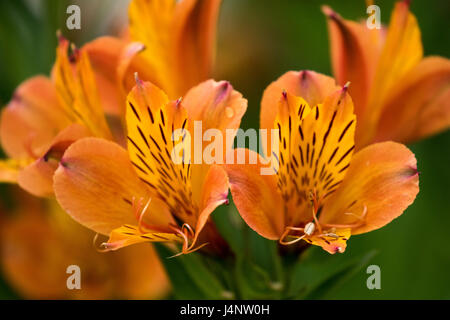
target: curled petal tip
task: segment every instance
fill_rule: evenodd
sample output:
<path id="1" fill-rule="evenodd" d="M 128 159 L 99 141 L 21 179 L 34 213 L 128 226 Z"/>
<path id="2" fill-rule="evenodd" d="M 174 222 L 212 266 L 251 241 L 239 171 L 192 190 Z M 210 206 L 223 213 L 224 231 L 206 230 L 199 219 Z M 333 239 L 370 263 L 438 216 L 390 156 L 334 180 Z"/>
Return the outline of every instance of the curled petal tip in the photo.
<path id="1" fill-rule="evenodd" d="M 223 80 L 222 82 L 221 80 L 221 85 L 225 88 L 226 88 L 231 85 L 229 81 L 225 80 Z"/>
<path id="2" fill-rule="evenodd" d="M 322 12 L 329 18 L 334 19 L 338 18 L 338 16 L 336 12 L 332 10 L 329 6 L 323 5 L 321 8 Z"/>
<path id="3" fill-rule="evenodd" d="M 306 80 L 307 76 L 308 78 L 309 72 L 306 70 L 304 70 L 300 72 L 301 81 L 302 80 Z"/>
<path id="4" fill-rule="evenodd" d="M 56 36 L 58 41 L 61 42 L 65 40 L 66 40 L 62 34 L 61 30 L 58 29 L 56 32 Z"/>
<path id="5" fill-rule="evenodd" d="M 225 93 L 229 90 L 231 89 L 231 85 L 229 81 L 221 81 L 221 89 L 223 93 Z"/>
<path id="6" fill-rule="evenodd" d="M 411 174 L 411 176 L 415 176 L 417 175 L 418 177 L 421 173 L 416 166 L 410 166 L 411 172 L 410 176 Z"/>
<path id="7" fill-rule="evenodd" d="M 341 246 L 338 246 L 334 247 L 334 253 L 343 253 L 345 252 L 345 248 L 339 247 Z"/>
<path id="8" fill-rule="evenodd" d="M 109 243 L 105 242 L 103 243 L 101 243 L 99 248 L 96 248 L 97 251 L 101 253 L 102 253 L 114 250 L 115 249 L 114 246 Z"/>
<path id="9" fill-rule="evenodd" d="M 227 95 L 229 94 L 232 89 L 232 88 L 231 84 L 227 81 L 220 81 L 219 84 L 220 87 L 219 88 L 218 93 L 216 97 L 215 102 L 217 104 L 224 100 Z"/>

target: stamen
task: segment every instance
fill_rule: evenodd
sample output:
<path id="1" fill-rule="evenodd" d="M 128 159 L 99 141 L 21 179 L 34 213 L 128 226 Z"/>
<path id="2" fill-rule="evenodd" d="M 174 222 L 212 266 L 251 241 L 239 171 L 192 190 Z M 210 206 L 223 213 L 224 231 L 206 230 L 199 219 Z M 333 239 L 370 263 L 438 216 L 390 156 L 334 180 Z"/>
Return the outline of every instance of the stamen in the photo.
<path id="1" fill-rule="evenodd" d="M 152 199 L 150 197 L 143 209 L 141 210 L 143 199 L 144 198 L 140 198 L 138 201 L 134 195 L 132 198 L 132 206 L 134 214 L 138 222 L 138 230 L 142 233 L 146 233 L 147 231 L 145 230 L 153 230 L 158 229 L 158 227 L 147 224 L 143 219 L 145 214 Z"/>
<path id="2" fill-rule="evenodd" d="M 304 231 L 304 228 L 294 227 L 289 227 L 291 226 L 287 227 L 282 235 L 279 240 L 279 243 L 282 245 L 290 245 L 299 241 L 303 239 L 306 235 L 306 234 L 303 235 L 299 237 L 300 236 L 297 236 L 289 235 L 289 232 L 292 231 Z M 296 239 L 289 241 L 284 241 L 286 240 L 284 239 L 288 237 L 292 237 L 296 238 Z"/>
<path id="3" fill-rule="evenodd" d="M 280 238 L 279 243 L 283 245 L 290 245 L 295 243 L 298 242 L 303 239 L 306 235 L 303 235 L 299 237 L 293 236 L 289 236 L 292 237 L 296 237 L 296 239 L 289 241 L 284 241 L 283 238 Z"/>
<path id="4" fill-rule="evenodd" d="M 149 199 L 141 212 L 138 219 L 138 229 L 141 233 L 145 233 L 145 232 L 142 228 L 144 214 L 145 214 L 147 210 L 149 205 L 151 202 L 152 198 L 149 198 Z"/>
<path id="5" fill-rule="evenodd" d="M 359 220 L 364 220 L 366 216 L 367 212 L 367 207 L 368 206 L 364 205 L 363 212 L 361 215 L 362 216 L 359 216 L 351 212 L 349 212 L 343 213 L 346 215 L 350 215 L 355 217 Z"/>
<path id="6" fill-rule="evenodd" d="M 195 235 L 194 231 L 193 230 L 190 226 L 189 224 L 185 223 L 182 226 L 182 230 L 186 229 L 187 230 L 188 230 L 191 236 L 194 237 Z"/>
<path id="7" fill-rule="evenodd" d="M 327 232 L 322 234 L 317 235 L 317 237 L 322 237 L 320 238 L 326 237 L 330 237 L 336 239 L 336 240 L 340 238 L 341 237 L 336 234 L 331 232 Z"/>
<path id="8" fill-rule="evenodd" d="M 176 228 L 178 227 L 171 226 L 174 231 L 184 239 L 183 244 L 181 252 L 179 253 L 169 257 L 169 258 L 173 258 L 179 256 L 183 254 L 187 254 L 192 253 L 200 249 L 210 243 L 205 243 L 200 245 L 195 248 L 194 247 L 196 243 L 195 231 L 193 229 L 189 224 L 185 223 L 180 227 L 182 228 Z M 195 240 L 190 244 L 189 243 L 189 236 Z"/>
<path id="9" fill-rule="evenodd" d="M 364 205 L 363 212 L 360 217 L 352 213 L 345 213 L 343 214 L 355 216 L 359 221 L 349 224 L 323 224 L 321 225 L 325 227 L 336 228 L 357 228 L 363 226 L 366 222 L 367 211 L 367 207 L 368 206 Z"/>

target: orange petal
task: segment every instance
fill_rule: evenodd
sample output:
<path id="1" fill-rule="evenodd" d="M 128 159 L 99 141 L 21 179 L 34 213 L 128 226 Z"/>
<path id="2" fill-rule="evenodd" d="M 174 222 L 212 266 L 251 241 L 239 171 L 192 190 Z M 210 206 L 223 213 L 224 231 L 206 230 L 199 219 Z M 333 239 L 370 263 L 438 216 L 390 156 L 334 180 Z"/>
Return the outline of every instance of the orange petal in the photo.
<path id="1" fill-rule="evenodd" d="M 204 227 L 207 222 L 210 215 L 217 207 L 223 204 L 228 202 L 228 193 L 229 183 L 228 179 L 227 174 L 223 168 L 216 165 L 212 165 L 209 170 L 206 177 L 202 190 L 202 208 L 197 220 L 195 228 L 195 237 L 194 241 L 196 241 L 200 233 Z"/>
<path id="2" fill-rule="evenodd" d="M 127 95 L 136 84 L 135 77 L 136 71 L 141 78 L 149 81 L 153 83 L 152 76 L 146 73 L 150 70 L 146 64 L 146 60 L 137 54 L 143 51 L 145 47 L 142 43 L 138 42 L 131 42 L 126 45 L 122 50 L 120 54 L 120 62 L 117 67 L 117 83 L 120 90 L 121 90 L 123 99 L 125 100 Z M 124 116 L 125 109 L 122 109 L 120 115 Z"/>
<path id="3" fill-rule="evenodd" d="M 429 57 L 424 59 L 414 68 L 405 75 L 393 89 L 389 96 L 384 107 L 379 123 L 376 140 L 381 141 L 392 140 L 406 143 L 420 139 L 446 129 L 450 127 L 450 60 L 439 57 Z"/>
<path id="4" fill-rule="evenodd" d="M 119 249 L 125 247 L 135 244 L 146 242 L 164 242 L 173 241 L 182 242 L 183 238 L 176 233 L 166 232 L 155 232 L 157 231 L 149 232 L 140 232 L 137 226 L 129 225 L 124 225 L 120 227 L 113 230 L 112 231 L 108 240 L 108 242 L 102 244 L 106 251 L 114 251 Z"/>
<path id="5" fill-rule="evenodd" d="M 178 92 L 181 94 L 185 92 L 193 86 L 210 77 L 210 75 L 213 64 L 215 49 L 216 27 L 221 0 L 211 0 L 207 1 L 197 0 L 185 0 L 178 2 L 175 10 L 173 22 L 174 34 L 174 45 L 175 63 L 177 66 L 178 73 L 183 75 L 179 80 Z"/>
<path id="6" fill-rule="evenodd" d="M 188 117 L 193 121 L 202 121 L 202 127 L 203 131 L 213 128 L 222 131 L 224 138 L 226 133 L 226 129 L 238 129 L 240 125 L 241 119 L 247 108 L 247 101 L 238 91 L 234 90 L 231 84 L 226 81 L 221 81 L 207 80 L 189 90 L 183 99 L 183 106 L 187 109 Z"/>
<path id="7" fill-rule="evenodd" d="M 409 1 L 402 1 L 396 3 L 391 19 L 387 35 L 385 44 L 378 62 L 376 72 L 370 94 L 367 107 L 368 112 L 366 117 L 360 120 L 361 134 L 357 133 L 358 137 L 358 143 L 361 147 L 371 142 L 376 133 L 376 128 L 384 106 L 390 92 L 397 82 L 418 64 L 422 58 L 423 54 L 420 31 L 416 18 L 409 11 Z"/>
<path id="8" fill-rule="evenodd" d="M 289 94 L 283 95 L 279 105 L 279 112 L 275 120 L 274 127 L 279 127 L 279 152 L 276 158 L 278 166 L 277 173 L 278 185 L 284 200 L 289 208 L 286 213 L 286 225 L 295 226 L 300 223 L 306 222 L 311 218 L 310 197 L 313 193 L 318 203 L 326 200 L 336 189 L 345 177 L 355 147 L 354 136 L 356 121 L 353 111 L 353 104 L 345 86 L 326 98 L 323 104 L 316 105 L 308 112 L 309 107 L 304 100 L 290 99 Z"/>
<path id="9" fill-rule="evenodd" d="M 21 160 L 11 159 L 6 159 L 4 160 L 0 160 L 0 182 L 11 183 L 17 183 L 19 172 L 33 161 L 32 159 L 25 159 Z"/>
<path id="10" fill-rule="evenodd" d="M 358 118 L 363 117 L 370 88 L 372 83 L 381 49 L 384 42 L 385 29 L 367 29 L 366 22 L 358 23 L 342 19 L 338 14 L 325 5 L 322 9 L 328 19 L 328 24 L 332 65 L 334 74 L 338 84 L 343 85 L 349 81 L 352 82 L 349 91 L 355 103 L 355 113 Z"/>
<path id="11" fill-rule="evenodd" d="M 60 132 L 53 140 L 51 146 L 44 155 L 21 170 L 18 176 L 18 184 L 25 190 L 36 196 L 43 197 L 49 197 L 53 195 L 53 175 L 64 152 L 72 143 L 79 139 L 86 137 L 90 135 L 89 131 L 84 127 L 78 124 L 73 124 Z"/>
<path id="12" fill-rule="evenodd" d="M 226 144 L 227 136 L 227 129 L 236 130 L 240 127 L 241 120 L 247 108 L 247 101 L 239 92 L 235 91 L 230 83 L 226 81 L 221 81 L 207 80 L 188 91 L 182 102 L 187 111 L 188 117 L 192 122 L 200 122 L 203 134 L 209 129 L 218 130 L 222 133 L 223 141 L 222 160 L 218 154 L 215 159 L 224 164 L 224 158 L 231 147 Z M 192 165 L 192 185 L 195 202 L 201 201 L 201 192 L 196 192 L 200 190 L 210 166 L 205 164 L 203 160 L 203 165 Z M 204 142 L 201 149 L 203 151 L 210 143 Z M 194 137 L 197 133 L 192 130 L 191 135 L 194 143 Z M 194 157 L 196 152 L 193 152 Z"/>
<path id="13" fill-rule="evenodd" d="M 345 250 L 347 245 L 346 242 L 350 238 L 351 234 L 351 228 L 341 228 L 343 229 L 338 229 L 333 232 L 333 236 L 324 235 L 319 237 L 314 235 L 306 238 L 306 241 L 314 245 L 320 246 L 326 251 L 331 254 L 339 253 L 343 253 Z"/>
<path id="14" fill-rule="evenodd" d="M 2 112 L 0 128 L 0 132 L 2 147 L 9 156 L 16 158 L 39 156 L 48 148 L 52 140 L 60 130 L 69 124 L 69 120 L 65 115 L 59 104 L 54 86 L 49 79 L 43 76 L 35 76 L 22 83 L 16 90 L 11 101 L 8 105 Z"/>
<path id="15" fill-rule="evenodd" d="M 119 94 L 118 89 L 118 74 L 117 70 L 121 59 L 121 53 L 127 45 L 127 43 L 117 38 L 106 36 L 100 37 L 84 45 L 81 50 L 86 51 L 89 57 L 99 93 L 101 104 L 106 112 L 110 114 L 119 115 L 123 113 L 123 103 L 124 97 Z"/>
<path id="16" fill-rule="evenodd" d="M 126 151 L 116 144 L 99 138 L 86 138 L 78 141 L 70 146 L 66 151 L 54 176 L 54 188 L 57 199 L 63 208 L 77 221 L 96 232 L 107 235 L 113 230 L 125 224 L 136 224 L 137 218 L 134 214 L 132 206 L 133 199 L 146 201 L 151 197 L 145 185 L 134 172 Z M 160 203 L 152 199 L 148 212 L 148 223 L 157 226 L 165 227 L 172 221 L 166 207 Z"/>
<path id="17" fill-rule="evenodd" d="M 60 36 L 56 61 L 53 70 L 53 77 L 59 100 L 64 110 L 73 122 L 79 123 L 87 127 L 96 136 L 107 138 L 111 138 L 111 133 L 105 118 L 96 81 L 96 78 L 87 53 L 85 50 L 79 50 L 72 46 L 70 56 L 68 54 L 69 42 Z"/>
<path id="18" fill-rule="evenodd" d="M 75 255 L 73 247 L 69 246 L 57 236 L 57 230 L 53 229 L 52 225 L 44 208 L 44 203 L 22 191 L 16 202 L 17 204 L 12 215 L 2 215 L 2 222 L 0 226 L 0 256 L 3 275 L 8 282 L 23 298 L 40 299 L 63 299 L 70 295 L 66 286 L 66 268 L 73 263 L 73 259 Z"/>
<path id="19" fill-rule="evenodd" d="M 289 71 L 273 82 L 265 89 L 261 103 L 260 122 L 260 128 L 267 130 L 268 136 L 267 141 L 270 142 L 271 138 L 270 131 L 273 127 L 274 122 L 278 109 L 278 105 L 282 92 L 286 91 L 292 95 L 303 98 L 311 107 L 323 102 L 328 95 L 339 89 L 333 78 L 311 71 L 301 71 L 297 72 L 293 71 Z M 270 149 L 269 152 L 265 151 L 268 154 L 270 154 Z"/>
<path id="20" fill-rule="evenodd" d="M 175 9 L 176 1 L 172 0 L 158 0 L 154 1 L 140 0 L 131 1 L 129 8 L 130 34 L 132 41 L 143 43 L 146 49 L 140 54 L 145 58 L 147 66 L 153 75 L 151 79 L 143 78 L 157 85 L 162 88 L 168 93 L 170 97 L 176 98 L 177 90 L 177 82 L 174 76 L 174 70 L 171 55 L 171 39 L 173 31 L 172 28 Z"/>
<path id="21" fill-rule="evenodd" d="M 167 97 L 163 91 L 150 83 L 137 80 L 137 84 L 127 97 L 127 112 L 126 116 L 128 133 L 128 153 L 135 170 L 140 179 L 145 183 L 149 191 L 165 202 L 179 219 L 192 223 L 189 219 L 195 219 L 197 210 L 193 205 L 191 196 L 192 192 L 191 185 L 191 165 L 184 161 L 177 163 L 173 162 L 172 154 L 174 147 L 180 143 L 182 138 L 178 137 L 176 141 L 172 141 L 173 131 L 187 129 L 188 123 L 186 111 L 179 102 L 168 103 Z"/>
<path id="22" fill-rule="evenodd" d="M 224 166 L 229 178 L 230 189 L 237 208 L 241 216 L 250 227 L 262 236 L 272 240 L 279 239 L 284 231 L 284 222 L 283 201 L 277 187 L 277 181 L 275 176 L 271 175 L 261 175 L 262 159 L 259 155 L 252 151 L 247 149 L 236 149 L 234 152 L 235 160 L 240 151 L 244 153 L 247 163 L 251 158 L 258 159 L 257 164 L 227 164 Z"/>
<path id="23" fill-rule="evenodd" d="M 406 208 L 413 202 L 419 190 L 418 181 L 418 172 L 414 155 L 406 146 L 392 142 L 384 142 L 368 146 L 355 154 L 344 181 L 336 192 L 326 202 L 320 217 L 320 222 L 328 224 L 356 224 L 363 222 L 360 227 L 352 228 L 352 234 L 358 234 L 368 232 L 382 227 L 403 213 Z"/>

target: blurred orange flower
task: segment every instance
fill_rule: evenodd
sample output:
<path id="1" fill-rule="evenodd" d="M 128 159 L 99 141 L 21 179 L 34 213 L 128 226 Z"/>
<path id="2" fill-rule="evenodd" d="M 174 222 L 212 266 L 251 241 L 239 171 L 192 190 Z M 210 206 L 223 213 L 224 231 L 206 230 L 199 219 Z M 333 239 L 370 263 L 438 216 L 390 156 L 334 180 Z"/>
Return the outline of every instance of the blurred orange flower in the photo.
<path id="1" fill-rule="evenodd" d="M 79 50 L 72 46 L 69 54 L 69 42 L 60 35 L 57 50 L 57 57 L 53 70 L 53 81 L 41 76 L 34 77 L 21 84 L 14 94 L 12 100 L 2 113 L 0 128 L 2 146 L 11 159 L 2 162 L 2 175 L 6 176 L 3 180 L 7 182 L 16 182 L 25 190 L 37 196 L 49 196 L 53 194 L 52 178 L 60 158 L 70 144 L 80 138 L 92 135 L 112 139 L 112 135 L 107 123 L 102 105 L 104 105 L 99 96 L 93 70 L 85 50 Z"/>
<path id="2" fill-rule="evenodd" d="M 415 17 L 409 10 L 409 1 L 396 2 L 388 28 L 369 29 L 364 21 L 360 23 L 345 20 L 327 6 L 322 8 L 327 17 L 330 36 L 332 65 L 335 77 L 340 85 L 344 85 L 347 81 L 351 82 L 350 93 L 355 103 L 355 113 L 357 117 L 356 140 L 357 150 L 373 142 L 390 140 L 406 143 L 418 140 L 449 128 L 450 124 L 450 61 L 444 57 L 433 56 L 424 58 L 419 26 Z"/>
<path id="3" fill-rule="evenodd" d="M 139 70 L 140 76 L 164 87 L 173 98 L 179 98 L 187 89 L 207 78 L 211 70 L 214 52 L 215 28 L 220 0 L 199 1 L 195 0 L 161 0 L 155 1 L 133 0 L 129 8 L 130 21 L 129 32 L 131 40 L 140 42 L 130 42 L 124 38 L 102 37 L 84 45 L 81 49 L 69 46 L 69 42 L 60 35 L 56 61 L 52 73 L 52 80 L 41 75 L 31 78 L 20 85 L 8 106 L 3 110 L 0 125 L 0 131 L 2 146 L 10 159 L 0 161 L 0 181 L 17 184 L 35 196 L 53 196 L 53 174 L 63 153 L 70 144 L 83 137 L 93 136 L 111 139 L 125 145 L 122 128 L 120 121 L 124 114 L 126 93 L 131 89 L 134 71 Z"/>
<path id="4" fill-rule="evenodd" d="M 22 191 L 14 193 L 18 207 L 12 211 L 1 214 L 0 235 L 0 256 L 2 268 L 6 280 L 22 297 L 34 299 L 105 299 L 109 298 L 132 299 L 153 299 L 164 298 L 169 291 L 169 282 L 159 259 L 152 246 L 144 245 L 126 249 L 120 252 L 104 254 L 94 251 L 92 242 L 93 233 L 72 220 L 58 205 L 55 201 L 36 199 Z M 80 267 L 81 275 L 81 289 L 68 290 L 66 283 L 69 276 L 66 272 L 69 265 L 76 265 Z"/>

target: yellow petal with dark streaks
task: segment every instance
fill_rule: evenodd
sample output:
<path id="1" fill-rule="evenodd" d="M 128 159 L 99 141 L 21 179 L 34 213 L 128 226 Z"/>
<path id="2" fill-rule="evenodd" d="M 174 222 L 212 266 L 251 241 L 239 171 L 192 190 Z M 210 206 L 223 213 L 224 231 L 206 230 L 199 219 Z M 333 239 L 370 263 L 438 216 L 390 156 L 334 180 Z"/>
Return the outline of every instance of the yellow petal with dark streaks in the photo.
<path id="1" fill-rule="evenodd" d="M 59 100 L 66 114 L 72 121 L 85 125 L 95 136 L 107 138 L 111 138 L 111 134 L 104 115 L 94 73 L 88 57 L 88 53 L 84 50 L 79 50 L 73 47 L 70 56 L 68 56 L 69 42 L 60 36 L 59 44 L 57 50 L 57 57 L 53 72 L 53 76 Z"/>
<path id="2" fill-rule="evenodd" d="M 319 237 L 314 235 L 310 237 L 306 237 L 305 240 L 310 243 L 322 247 L 326 251 L 332 254 L 339 253 L 343 253 L 345 250 L 347 245 L 346 244 L 347 240 L 351 237 L 351 228 L 343 228 L 341 229 L 333 230 L 334 232 Z"/>
<path id="3" fill-rule="evenodd" d="M 291 209 L 298 208 L 287 212 L 287 225 L 293 225 L 308 218 L 303 215 L 307 214 L 311 218 L 306 205 L 313 194 L 319 204 L 333 193 L 342 181 L 344 177 L 354 150 L 354 135 L 356 120 L 353 111 L 353 104 L 345 86 L 328 97 L 323 103 L 312 107 L 303 119 L 299 118 L 300 106 L 295 106 L 288 109 L 281 104 L 274 126 L 280 128 L 280 150 L 279 159 L 280 167 L 278 171 L 279 187 L 285 200 Z M 288 98 L 287 105 L 291 104 Z"/>
<path id="4" fill-rule="evenodd" d="M 109 238 L 107 242 L 102 244 L 106 251 L 112 251 L 134 244 L 146 242 L 164 242 L 175 241 L 182 242 L 183 238 L 175 233 L 153 232 L 141 232 L 136 226 L 128 225 L 124 225 L 112 231 Z"/>
<path id="5" fill-rule="evenodd" d="M 131 2 L 129 7 L 130 35 L 132 40 L 145 44 L 145 50 L 141 53 L 152 72 L 147 74 L 152 75 L 151 78 L 145 79 L 151 81 L 165 90 L 172 98 L 175 94 L 177 83 L 172 76 L 173 68 L 171 64 L 171 34 L 176 2 L 175 0 L 136 0 Z"/>
<path id="6" fill-rule="evenodd" d="M 141 180 L 149 187 L 150 191 L 168 204 L 172 213 L 184 221 L 193 224 L 196 210 L 192 207 L 190 177 L 190 164 L 183 160 L 183 154 L 188 158 L 189 150 L 180 151 L 182 158 L 175 163 L 172 159 L 172 152 L 181 142 L 183 135 L 179 135 L 176 140 L 172 142 L 172 134 L 175 130 L 179 129 L 187 135 L 188 120 L 186 111 L 178 101 L 169 102 L 165 93 L 151 83 L 137 80 L 137 84 L 128 96 L 126 116 L 128 133 L 128 149 L 129 155 L 136 172 Z"/>
<path id="7" fill-rule="evenodd" d="M 407 1 L 401 1 L 396 4 L 392 14 L 385 43 L 377 65 L 377 70 L 373 82 L 368 101 L 367 110 L 370 110 L 361 123 L 361 128 L 365 128 L 360 138 L 358 134 L 358 150 L 372 141 L 374 137 L 377 125 L 383 110 L 384 104 L 390 92 L 398 81 L 418 64 L 423 56 L 423 50 L 420 31 L 416 18 L 409 10 L 409 5 Z"/>

